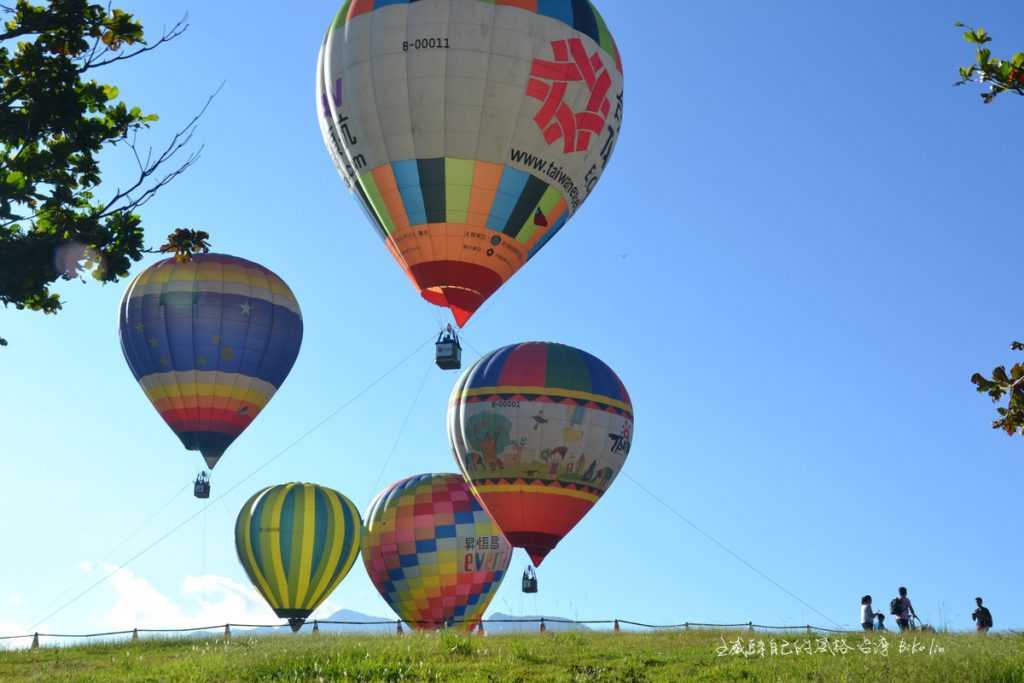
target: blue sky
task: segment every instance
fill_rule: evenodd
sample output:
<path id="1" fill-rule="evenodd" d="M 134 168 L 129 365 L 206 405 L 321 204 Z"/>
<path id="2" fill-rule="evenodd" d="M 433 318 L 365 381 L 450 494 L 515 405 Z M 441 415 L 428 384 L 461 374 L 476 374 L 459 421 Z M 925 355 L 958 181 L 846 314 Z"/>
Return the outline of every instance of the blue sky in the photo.
<path id="1" fill-rule="evenodd" d="M 1024 47 L 1024 8 L 998 2 L 730 3 L 604 0 L 599 5 L 623 53 L 626 76 L 625 124 L 614 158 L 595 192 L 567 228 L 481 309 L 466 329 L 467 359 L 507 343 L 541 338 L 580 346 L 607 361 L 628 386 L 636 409 L 636 435 L 625 473 L 837 624 L 854 625 L 864 592 L 884 603 L 904 584 L 925 621 L 967 629 L 975 595 L 985 595 L 999 628 L 1024 628 L 1019 588 L 1021 443 L 988 428 L 994 409 L 969 383 L 971 373 L 1011 360 L 1008 343 L 1021 336 L 1007 265 L 1019 242 L 1017 149 L 1022 102 L 1007 97 L 986 108 L 974 92 L 949 87 L 973 53 L 951 24 L 958 19 L 989 28 L 997 55 Z M 313 75 L 318 46 L 336 3 L 308 2 L 286 14 L 269 2 L 168 3 L 120 2 L 142 18 L 151 36 L 188 8 L 192 28 L 176 42 L 109 72 L 125 100 L 162 116 L 149 138 L 158 147 L 225 80 L 196 137 L 206 145 L 201 162 L 147 205 L 144 216 L 152 245 L 177 226 L 201 227 L 211 232 L 215 249 L 262 262 L 288 281 L 303 306 L 306 336 L 293 373 L 260 418 L 232 447 L 214 473 L 214 495 L 229 489 L 435 334 L 443 313 L 419 299 L 341 184 L 322 145 L 314 113 Z M 0 331 L 12 344 L 0 353 L 0 464 L 6 485 L 0 508 L 7 553 L 0 567 L 0 632 L 29 628 L 56 606 L 195 512 L 199 504 L 185 491 L 128 543 L 118 544 L 196 474 L 202 460 L 183 449 L 149 404 L 123 361 L 114 325 L 124 285 L 61 285 L 67 309 L 56 318 L 4 309 Z M 455 470 L 444 431 L 445 404 L 456 375 L 438 371 L 427 348 L 201 516 L 45 624 L 64 633 L 113 626 L 191 624 L 222 615 L 273 618 L 250 598 L 233 546 L 232 525 L 240 504 L 260 486 L 294 480 L 314 481 L 345 492 L 362 511 L 383 485 L 414 473 Z M 685 525 L 623 476 L 541 567 L 541 593 L 527 599 L 516 584 L 527 558 L 518 553 L 491 610 L 659 622 L 829 623 Z M 331 599 L 331 606 L 388 616 L 359 562 Z M 107 155 L 110 188 L 131 169 L 124 151 Z"/>

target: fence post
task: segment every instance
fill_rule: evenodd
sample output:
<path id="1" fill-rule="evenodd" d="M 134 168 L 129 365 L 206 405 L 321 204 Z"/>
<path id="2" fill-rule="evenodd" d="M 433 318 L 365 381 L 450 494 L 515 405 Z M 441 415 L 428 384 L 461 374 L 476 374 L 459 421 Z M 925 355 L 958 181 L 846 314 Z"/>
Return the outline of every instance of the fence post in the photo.
<path id="1" fill-rule="evenodd" d="M 539 631 L 543 634 L 547 630 L 544 618 L 542 617 L 540 621 Z"/>
<path id="2" fill-rule="evenodd" d="M 230 624 L 225 624 L 224 631 L 224 639 L 228 641 L 231 637 Z"/>
<path id="3" fill-rule="evenodd" d="M 812 631 L 812 627 L 810 625 L 806 625 L 806 632 L 810 635 Z"/>
<path id="4" fill-rule="evenodd" d="M 39 647 L 39 635 L 37 631 L 35 634 L 34 632 L 33 639 L 31 645 L 31 649 L 38 649 Z"/>
<path id="5" fill-rule="evenodd" d="M 753 632 L 754 630 L 753 625 L 751 620 L 747 625 L 748 625 L 748 631 Z"/>
<path id="6" fill-rule="evenodd" d="M 614 622 L 613 629 L 615 633 L 619 633 L 620 631 L 620 625 L 618 619 L 615 619 Z"/>
<path id="7" fill-rule="evenodd" d="M 484 623 L 482 620 L 477 623 L 478 636 L 484 637 L 487 635 L 485 628 Z"/>
<path id="8" fill-rule="evenodd" d="M 313 635 L 319 635 L 319 630 L 318 621 L 314 620 L 313 628 L 312 631 Z"/>
<path id="9" fill-rule="evenodd" d="M 139 639 L 138 631 L 136 627 L 135 629 L 133 629 L 132 637 L 131 638 L 132 642 L 137 642 Z"/>
<path id="10" fill-rule="evenodd" d="M 684 630 L 688 631 L 690 628 L 690 626 L 688 622 L 685 622 L 684 625 Z"/>
<path id="11" fill-rule="evenodd" d="M 396 635 L 400 636 L 403 635 L 403 629 L 402 624 L 400 620 L 399 620 L 395 623 L 397 624 L 396 629 Z"/>

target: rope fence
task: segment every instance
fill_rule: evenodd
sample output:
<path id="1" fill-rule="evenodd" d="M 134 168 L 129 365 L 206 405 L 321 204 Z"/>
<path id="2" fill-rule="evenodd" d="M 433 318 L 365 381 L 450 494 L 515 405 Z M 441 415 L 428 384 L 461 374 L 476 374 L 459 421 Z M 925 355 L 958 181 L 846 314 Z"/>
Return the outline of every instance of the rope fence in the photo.
<path id="1" fill-rule="evenodd" d="M 623 619 L 574 620 L 570 619 L 539 617 L 510 618 L 473 620 L 470 630 L 485 636 L 488 624 L 538 624 L 538 632 L 546 632 L 549 624 L 592 626 L 611 626 L 614 632 L 620 632 L 622 626 L 630 626 L 642 629 L 661 631 L 671 630 L 684 631 L 699 629 L 796 632 L 817 633 L 846 633 L 850 631 L 809 625 L 793 625 L 787 626 L 765 625 L 749 622 L 724 624 L 697 622 L 686 622 L 674 624 L 653 624 Z M 0 641 L 32 640 L 31 649 L 40 648 L 40 638 L 58 638 L 83 640 L 121 636 L 131 636 L 132 641 L 138 641 L 141 634 L 175 634 L 207 632 L 222 629 L 224 639 L 231 639 L 231 628 L 284 630 L 291 628 L 286 622 L 277 624 L 255 624 L 233 623 L 184 628 L 136 628 L 125 630 L 77 634 L 53 633 L 35 633 L 20 635 L 0 636 Z M 409 622 L 401 620 L 388 621 L 311 620 L 301 627 L 311 626 L 313 635 L 318 635 L 322 625 L 394 627 L 394 634 L 400 635 L 404 634 L 404 627 L 412 625 L 439 628 L 449 628 L 466 623 L 462 620 Z"/>
<path id="2" fill-rule="evenodd" d="M 183 633 L 222 628 L 218 626 L 181 629 L 137 629 L 99 634 L 43 634 L 34 631 L 46 621 L 56 616 L 169 538 L 202 514 L 205 528 L 205 513 L 217 503 L 224 503 L 225 498 L 322 427 L 400 368 L 433 340 L 431 335 L 411 352 L 287 445 L 213 499 L 152 542 L 123 561 L 114 569 L 89 585 L 30 626 L 32 634 L 16 636 L 0 636 L 0 642 L 33 638 L 33 647 L 37 647 L 39 637 L 74 638 L 83 639 L 131 634 L 135 640 L 139 633 Z M 617 632 L 622 624 L 649 629 L 727 628 L 740 628 L 784 631 L 803 630 L 809 632 L 845 633 L 838 623 L 791 591 L 689 519 L 627 472 L 621 473 L 648 496 L 667 509 L 678 518 L 756 574 L 837 628 L 816 627 L 811 625 L 791 626 L 771 626 L 752 624 L 713 624 L 687 623 L 671 625 L 654 625 L 620 619 L 584 621 L 549 619 L 551 623 L 561 623 L 605 625 L 612 624 Z M 429 376 L 429 364 L 415 396 L 403 420 L 391 449 L 379 472 L 375 489 L 397 449 Z M 106 554 L 112 555 L 145 528 L 171 504 L 190 484 L 186 485 Z M 279 628 L 275 625 L 249 625 L 228 623 L 223 626 L 227 638 L 232 624 L 238 628 Z M 342 622 L 324 621 L 318 623 L 347 625 L 371 625 L 383 622 Z M 546 630 L 546 620 L 542 618 L 533 620 L 542 632 Z M 463 340 L 478 356 L 482 354 L 463 336 Z M 495 620 L 483 620 L 479 625 L 482 631 L 487 623 L 501 623 Z M 514 619 L 511 623 L 532 623 L 526 619 Z M 397 622 L 396 631 L 401 634 L 402 622 Z M 318 632 L 317 622 L 313 621 L 313 632 Z M 59 595 L 68 595 L 70 588 Z"/>

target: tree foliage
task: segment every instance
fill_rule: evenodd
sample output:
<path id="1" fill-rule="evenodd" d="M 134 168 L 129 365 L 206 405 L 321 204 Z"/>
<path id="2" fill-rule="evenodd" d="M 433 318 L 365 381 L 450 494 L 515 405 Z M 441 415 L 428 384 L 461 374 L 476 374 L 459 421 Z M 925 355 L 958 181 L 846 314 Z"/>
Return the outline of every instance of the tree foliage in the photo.
<path id="1" fill-rule="evenodd" d="M 181 262 L 187 262 L 191 260 L 191 256 L 198 253 L 208 253 L 210 248 L 209 241 L 209 234 L 204 231 L 179 228 L 169 235 L 165 244 L 158 249 L 162 253 L 173 253 L 176 261 Z"/>
<path id="2" fill-rule="evenodd" d="M 189 143 L 201 113 L 175 135 L 163 151 L 143 150 L 137 145 L 138 135 L 158 118 L 120 100 L 117 87 L 93 78 L 107 66 L 139 56 L 181 35 L 187 28 L 186 17 L 148 44 L 141 24 L 131 13 L 82 0 L 51 0 L 43 5 L 20 0 L 14 6 L 0 5 L 0 17 L 5 21 L 0 32 L 0 304 L 55 314 L 63 304 L 50 285 L 61 279 L 82 278 L 86 272 L 99 282 L 112 282 L 127 275 L 133 262 L 140 259 L 144 250 L 142 223 L 138 211 L 155 193 L 197 160 L 200 149 L 172 162 Z M 99 153 L 109 147 L 122 147 L 133 155 L 138 173 L 124 186 L 101 195 Z"/>
<path id="3" fill-rule="evenodd" d="M 955 26 L 968 28 L 962 35 L 966 41 L 977 46 L 975 63 L 959 69 L 960 79 L 954 85 L 958 86 L 969 83 L 987 84 L 987 89 L 980 94 L 985 104 L 990 104 L 998 95 L 1008 92 L 1024 96 L 1024 52 L 1017 52 L 1010 59 L 994 58 L 989 48 L 984 47 L 993 40 L 985 29 L 969 27 L 958 21 Z M 970 379 L 979 393 L 987 394 L 995 404 L 1008 397 L 1007 405 L 997 407 L 998 418 L 992 422 L 992 428 L 1002 430 L 1011 436 L 1019 432 L 1024 434 L 1024 363 L 1015 363 L 1008 372 L 1005 366 L 999 366 L 993 369 L 990 378 L 975 372 Z M 1011 345 L 1011 350 L 1024 352 L 1024 344 L 1016 340 Z"/>
<path id="4" fill-rule="evenodd" d="M 1006 396 L 1010 396 L 1007 405 L 997 407 L 999 418 L 993 421 L 992 428 L 1004 430 L 1010 436 L 1020 432 L 1024 435 L 1024 363 L 1016 363 L 1007 371 L 1006 366 L 999 366 L 993 369 L 990 377 L 986 377 L 980 373 L 976 373 L 970 378 L 979 393 L 987 394 L 994 402 L 999 402 Z M 1015 351 L 1024 351 L 1024 343 L 1016 341 L 1011 344 L 1011 349 Z"/>
<path id="5" fill-rule="evenodd" d="M 959 86 L 968 83 L 977 83 L 988 87 L 980 95 L 986 104 L 990 103 L 1000 94 L 1008 92 L 1024 95 L 1024 52 L 1017 52 L 1007 59 L 993 57 L 989 48 L 984 46 L 993 40 L 984 28 L 967 27 L 963 22 L 957 22 L 956 27 L 968 28 L 962 35 L 967 42 L 977 45 L 975 63 L 959 68 L 960 80 L 953 84 Z"/>

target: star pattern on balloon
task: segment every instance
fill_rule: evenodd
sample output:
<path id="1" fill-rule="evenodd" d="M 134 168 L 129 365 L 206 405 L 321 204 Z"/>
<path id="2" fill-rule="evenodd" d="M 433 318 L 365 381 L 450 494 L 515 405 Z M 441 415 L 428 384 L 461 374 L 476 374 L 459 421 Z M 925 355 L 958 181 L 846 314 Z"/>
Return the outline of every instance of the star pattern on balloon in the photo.
<path id="1" fill-rule="evenodd" d="M 124 295 L 120 309 L 119 336 L 127 364 L 149 400 L 186 449 L 200 452 L 208 468 L 213 468 L 224 453 L 261 412 L 288 375 L 298 353 L 303 335 L 300 305 L 288 287 L 276 274 L 259 264 L 226 254 L 197 254 L 187 264 L 172 258 L 160 261 L 139 274 Z"/>

